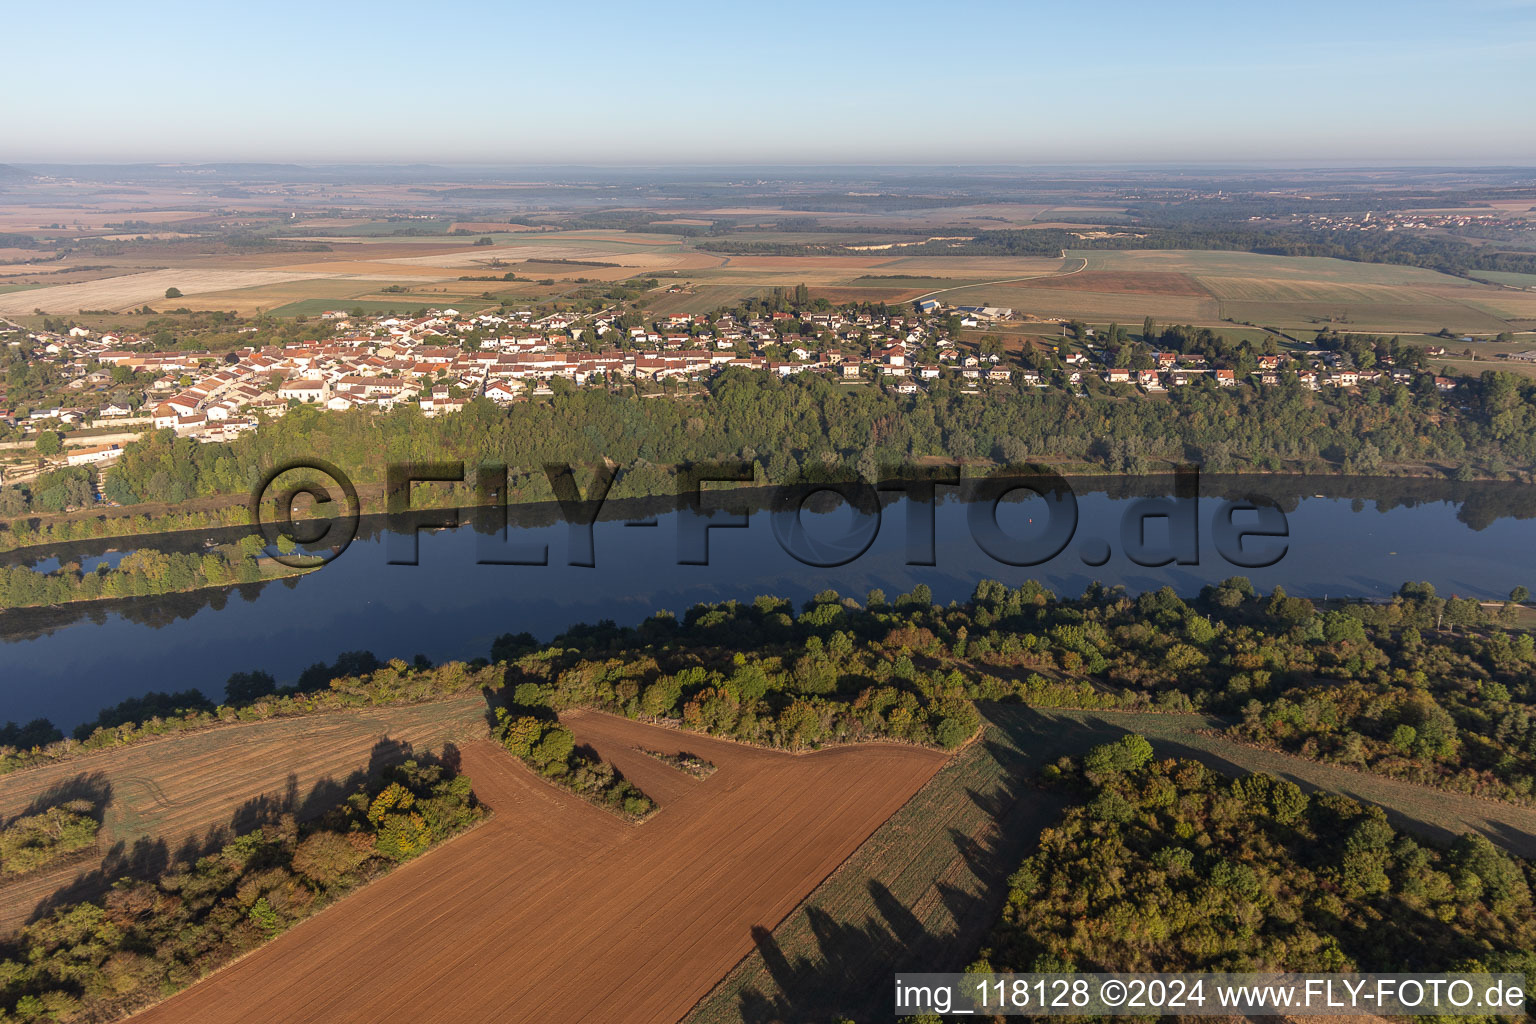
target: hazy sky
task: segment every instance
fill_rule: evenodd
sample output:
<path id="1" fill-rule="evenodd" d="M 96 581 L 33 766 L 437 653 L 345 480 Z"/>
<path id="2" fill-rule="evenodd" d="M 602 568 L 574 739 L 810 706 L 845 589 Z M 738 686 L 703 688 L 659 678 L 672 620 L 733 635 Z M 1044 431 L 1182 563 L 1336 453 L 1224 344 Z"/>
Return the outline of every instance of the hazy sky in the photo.
<path id="1" fill-rule="evenodd" d="M 839 162 L 931 163 L 1266 160 L 1536 164 L 1536 0 L 1154 3 L 1149 0 L 882 2 L 634 2 L 282 2 L 245 5 L 118 0 L 67 4 L 12 3 L 2 17 L 14 74 L 0 96 L 0 162 L 242 160 L 538 163 Z"/>

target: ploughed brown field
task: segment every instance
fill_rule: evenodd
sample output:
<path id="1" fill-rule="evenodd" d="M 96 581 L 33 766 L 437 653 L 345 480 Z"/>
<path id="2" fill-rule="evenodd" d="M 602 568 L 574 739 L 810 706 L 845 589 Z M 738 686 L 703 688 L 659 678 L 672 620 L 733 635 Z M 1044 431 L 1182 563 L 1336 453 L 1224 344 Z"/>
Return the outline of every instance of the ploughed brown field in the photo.
<path id="1" fill-rule="evenodd" d="M 462 768 L 494 815 L 487 823 L 356 893 L 231 966 L 136 1017 L 141 1022 L 324 1022 L 588 1021 L 673 1024 L 753 947 L 752 928 L 775 926 L 947 761 L 936 751 L 897 745 L 848 746 L 799 756 L 763 750 L 590 712 L 563 715 L 579 742 L 593 746 L 661 805 L 652 818 L 635 826 L 546 784 L 491 742 L 474 743 L 462 750 Z M 638 751 L 641 747 L 665 753 L 691 752 L 714 762 L 718 771 L 700 781 Z"/>

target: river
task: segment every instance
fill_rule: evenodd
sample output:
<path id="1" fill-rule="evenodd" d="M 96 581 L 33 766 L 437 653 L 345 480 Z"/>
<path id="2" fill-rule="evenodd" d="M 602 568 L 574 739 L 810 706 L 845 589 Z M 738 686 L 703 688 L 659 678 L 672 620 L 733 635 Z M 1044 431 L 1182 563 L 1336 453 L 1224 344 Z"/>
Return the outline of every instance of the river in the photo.
<path id="1" fill-rule="evenodd" d="M 1077 595 L 1095 579 L 1136 592 L 1170 586 L 1186 597 L 1227 576 L 1246 575 L 1265 592 L 1279 585 L 1300 596 L 1386 598 L 1406 580 L 1429 580 L 1443 593 L 1500 600 L 1518 583 L 1536 588 L 1536 506 L 1527 487 L 1389 482 L 1360 486 L 1291 480 L 1278 500 L 1286 535 L 1246 541 L 1241 558 L 1281 556 L 1268 566 L 1233 565 L 1213 524 L 1223 512 L 1224 497 L 1254 485 L 1204 486 L 1196 507 L 1198 564 L 1143 565 L 1127 557 L 1122 526 L 1140 498 L 1126 488 L 1077 486 L 1077 526 L 1062 553 L 1035 567 L 1003 564 L 977 540 L 978 504 L 950 499 L 923 506 L 900 497 L 875 518 L 844 505 L 802 513 L 805 535 L 790 545 L 848 556 L 873 532 L 868 549 L 842 566 L 812 566 L 786 552 L 767 509 L 751 513 L 744 528 L 726 528 L 724 517 L 650 507 L 607 508 L 591 530 L 591 567 L 568 563 L 586 560 L 585 528 L 566 525 L 551 506 L 515 511 L 506 542 L 469 526 L 417 533 L 418 565 L 390 564 L 408 556 L 412 531 L 369 519 L 345 553 L 314 573 L 277 582 L 156 598 L 0 613 L 0 722 L 45 716 L 67 730 L 107 705 L 150 690 L 197 688 L 217 700 L 230 673 L 261 668 L 287 684 L 308 666 L 348 650 L 369 650 L 382 658 L 424 655 L 433 661 L 486 656 L 497 634 L 527 631 L 547 641 L 574 623 L 608 619 L 629 626 L 662 609 L 682 615 L 691 604 L 775 594 L 800 602 L 827 588 L 861 600 L 875 587 L 892 596 L 925 583 L 938 601 L 964 600 L 985 577 L 1013 584 L 1036 578 L 1061 595 Z M 998 537 L 1043 539 L 1051 517 L 1044 499 L 1018 491 L 997 508 Z M 96 560 L 125 541 L 101 541 L 7 557 L 45 570 L 67 560 Z M 1147 519 L 1148 563 L 1169 552 L 1170 519 Z M 528 547 L 548 546 L 548 565 L 479 564 L 528 556 Z M 932 558 L 922 529 L 911 544 L 908 518 L 921 522 L 932 512 Z M 708 523 L 708 564 L 679 564 L 680 558 L 698 561 L 700 528 Z M 200 535 L 165 538 L 156 543 L 186 549 L 206 542 Z M 1232 520 L 1240 526 L 1258 518 L 1240 513 Z"/>

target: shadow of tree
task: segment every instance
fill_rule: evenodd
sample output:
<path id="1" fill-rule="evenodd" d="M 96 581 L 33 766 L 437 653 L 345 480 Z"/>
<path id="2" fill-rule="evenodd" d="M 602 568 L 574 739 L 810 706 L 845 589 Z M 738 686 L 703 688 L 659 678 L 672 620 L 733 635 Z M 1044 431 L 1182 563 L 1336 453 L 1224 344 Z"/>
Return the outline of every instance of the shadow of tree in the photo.
<path id="1" fill-rule="evenodd" d="M 82 773 L 55 785 L 37 796 L 27 807 L 8 819 L 0 819 L 0 828 L 20 818 L 36 815 L 65 802 L 80 800 L 90 802 L 95 809 L 93 815 L 100 824 L 104 810 L 112 798 L 113 788 L 105 773 L 99 772 Z"/>
<path id="2" fill-rule="evenodd" d="M 949 971 L 963 969 L 996 920 L 1007 891 L 1007 878 L 1035 843 L 1040 830 L 1060 816 L 1061 800 L 1036 788 L 1033 778 L 1065 745 L 1057 725 L 1036 714 L 989 708 L 986 738 L 931 780 L 930 788 L 892 817 L 858 854 L 778 929 L 753 928 L 754 953 L 771 984 L 760 982 L 739 992 L 732 1007 L 714 1003 L 695 1020 L 739 1019 L 747 1024 L 785 1024 L 842 1019 L 885 1021 L 895 1016 L 892 976 L 901 970 Z M 942 805 L 949 813 L 949 825 L 935 829 L 929 809 Z"/>
<path id="3" fill-rule="evenodd" d="M 177 867 L 189 864 L 220 849 L 240 834 L 278 823 L 288 814 L 301 822 L 316 819 L 341 803 L 350 794 L 391 767 L 413 758 L 420 762 L 442 764 L 457 771 L 460 758 L 458 748 L 448 743 L 440 756 L 414 750 L 410 743 L 386 737 L 373 744 L 367 764 L 339 779 L 329 776 L 316 780 L 301 798 L 297 775 L 290 774 L 282 790 L 259 795 L 242 803 L 225 823 L 208 828 L 201 836 L 189 835 L 174 846 L 164 837 L 142 838 L 130 843 L 122 840 L 107 850 L 98 868 L 81 875 L 39 902 L 28 918 L 28 924 L 44 918 L 58 908 L 100 897 L 119 879 L 152 880 Z M 84 775 L 57 789 L 63 790 L 79 782 L 82 792 L 101 792 L 105 782 Z"/>

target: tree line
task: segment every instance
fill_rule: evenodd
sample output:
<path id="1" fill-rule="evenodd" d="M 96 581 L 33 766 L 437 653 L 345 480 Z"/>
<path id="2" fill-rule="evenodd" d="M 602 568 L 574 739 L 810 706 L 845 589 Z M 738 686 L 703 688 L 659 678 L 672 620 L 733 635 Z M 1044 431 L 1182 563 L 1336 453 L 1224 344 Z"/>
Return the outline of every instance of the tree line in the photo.
<path id="1" fill-rule="evenodd" d="M 546 463 L 586 464 L 607 457 L 622 467 L 613 497 L 673 493 L 672 466 L 698 461 L 741 459 L 758 464 L 760 483 L 787 483 L 811 467 L 841 466 L 862 472 L 933 456 L 1008 463 L 1041 458 L 1109 472 L 1145 472 L 1160 463 L 1195 461 L 1214 471 L 1244 469 L 1377 474 L 1396 464 L 1439 465 L 1495 475 L 1536 465 L 1536 383 L 1492 370 L 1448 396 L 1389 382 L 1363 387 L 1359 394 L 1308 391 L 1294 383 L 1259 389 L 1194 386 L 1172 390 L 1165 402 L 1130 401 L 1111 395 L 1085 400 L 1061 392 L 1024 389 L 969 395 L 948 382 L 937 382 L 929 394 L 909 397 L 874 388 L 844 388 L 815 374 L 786 379 L 746 370 L 721 373 L 698 399 L 652 402 L 599 389 L 574 389 L 543 402 L 500 408 L 485 400 L 471 401 L 460 415 L 429 419 L 409 405 L 381 415 L 300 408 L 233 442 L 204 444 L 162 430 L 132 443 L 100 483 L 105 497 L 120 504 L 175 503 L 212 495 L 246 495 L 265 470 L 290 458 L 319 456 L 344 468 L 358 483 L 382 483 L 388 463 L 448 459 L 514 466 L 512 488 L 544 501 L 551 497 L 539 468 Z"/>

